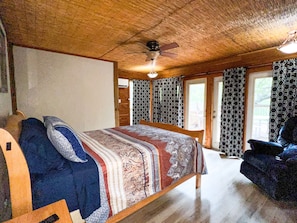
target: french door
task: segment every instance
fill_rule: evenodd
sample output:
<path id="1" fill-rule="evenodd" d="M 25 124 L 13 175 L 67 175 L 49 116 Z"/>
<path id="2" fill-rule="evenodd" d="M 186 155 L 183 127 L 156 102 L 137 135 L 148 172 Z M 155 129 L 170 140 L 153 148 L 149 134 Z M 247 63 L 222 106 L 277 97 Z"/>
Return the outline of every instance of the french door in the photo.
<path id="1" fill-rule="evenodd" d="M 272 71 L 266 71 L 262 72 L 257 72 L 249 74 L 248 93 L 248 104 L 246 126 L 246 141 L 251 138 L 261 140 L 268 141 L 269 137 L 269 123 L 270 103 L 271 97 L 272 75 Z M 249 144 L 248 146 L 246 142 L 246 148 L 249 148 Z"/>
<path id="2" fill-rule="evenodd" d="M 204 143 L 207 148 L 217 148 L 217 150 L 219 146 L 220 134 L 220 121 L 221 111 L 222 89 L 223 86 L 222 81 L 222 76 L 214 75 L 214 76 L 196 79 L 186 81 L 185 84 L 186 105 L 185 110 L 185 127 L 190 130 L 197 130 L 204 129 Z"/>
<path id="3" fill-rule="evenodd" d="M 185 125 L 186 129 L 191 130 L 196 130 L 205 129 L 205 117 L 206 111 L 205 113 L 206 103 L 206 78 L 198 78 L 200 79 L 188 80 L 186 82 L 186 114 Z"/>

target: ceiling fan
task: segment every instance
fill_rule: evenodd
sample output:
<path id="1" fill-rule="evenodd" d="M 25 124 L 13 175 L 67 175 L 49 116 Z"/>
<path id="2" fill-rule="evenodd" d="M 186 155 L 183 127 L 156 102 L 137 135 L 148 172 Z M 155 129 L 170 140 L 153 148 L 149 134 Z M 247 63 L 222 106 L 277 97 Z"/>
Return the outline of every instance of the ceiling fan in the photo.
<path id="1" fill-rule="evenodd" d="M 156 57 L 163 56 L 173 58 L 174 58 L 178 55 L 177 54 L 169 52 L 164 52 L 166 51 L 175 48 L 179 47 L 179 45 L 175 42 L 174 42 L 160 46 L 158 42 L 159 41 L 153 40 L 149 41 L 146 44 L 147 51 L 145 52 L 147 56 L 146 61 L 155 60 L 158 58 Z"/>

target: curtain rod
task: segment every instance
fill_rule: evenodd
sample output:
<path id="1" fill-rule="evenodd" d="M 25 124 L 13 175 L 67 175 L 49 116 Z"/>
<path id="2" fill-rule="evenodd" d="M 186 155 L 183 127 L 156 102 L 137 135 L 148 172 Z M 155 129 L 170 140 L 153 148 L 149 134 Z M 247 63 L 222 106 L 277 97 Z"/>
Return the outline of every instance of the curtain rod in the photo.
<path id="1" fill-rule="evenodd" d="M 181 75 L 180 77 L 184 78 L 187 77 L 193 77 L 197 76 L 208 75 L 218 73 L 222 73 L 225 71 L 223 70 L 218 70 L 216 71 L 204 72 L 188 75 Z M 267 64 L 254 65 L 246 66 L 242 66 L 248 69 L 263 67 L 268 66 L 273 64 L 271 63 L 265 63 Z M 227 69 L 229 69 L 228 67 Z"/>

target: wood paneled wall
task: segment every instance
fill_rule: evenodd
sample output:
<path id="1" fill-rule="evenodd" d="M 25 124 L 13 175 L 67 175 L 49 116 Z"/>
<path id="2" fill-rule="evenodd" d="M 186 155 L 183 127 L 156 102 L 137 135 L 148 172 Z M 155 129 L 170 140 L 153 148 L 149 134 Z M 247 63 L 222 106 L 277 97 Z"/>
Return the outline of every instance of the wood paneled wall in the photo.
<path id="1" fill-rule="evenodd" d="M 182 67 L 177 67 L 170 69 L 162 71 L 158 71 L 158 75 L 157 79 L 161 78 L 165 78 L 177 76 L 196 76 L 207 74 L 217 73 L 229 68 L 237 67 L 241 67 L 241 66 L 253 68 L 254 67 L 261 67 L 264 65 L 268 65 L 272 64 L 272 62 L 286 59 L 295 58 L 297 57 L 297 53 L 293 54 L 285 54 L 279 51 L 275 47 L 242 54 L 236 55 L 226 58 L 221 58 L 217 60 L 200 63 Z M 120 70 L 119 73 L 119 77 L 127 78 L 132 79 L 139 79 L 148 80 L 146 73 L 136 73 Z"/>

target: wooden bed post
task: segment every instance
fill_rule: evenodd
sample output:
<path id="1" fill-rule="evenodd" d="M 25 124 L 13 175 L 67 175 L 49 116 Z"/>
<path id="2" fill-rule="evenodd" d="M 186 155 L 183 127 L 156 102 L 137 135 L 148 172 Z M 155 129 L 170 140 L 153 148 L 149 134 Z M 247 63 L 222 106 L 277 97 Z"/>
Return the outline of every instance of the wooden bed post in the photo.
<path id="1" fill-rule="evenodd" d="M 1 136 L 0 141 L 0 145 L 4 155 L 6 161 L 9 179 L 10 192 L 12 212 L 12 216 L 13 218 L 24 214 L 32 211 L 32 200 L 31 189 L 30 176 L 28 168 L 27 163 L 21 149 L 18 144 L 9 132 L 1 128 L 0 129 L 0 134 Z"/>
<path id="2" fill-rule="evenodd" d="M 196 189 L 200 188 L 201 184 L 201 175 L 202 174 L 198 173 L 196 175 Z"/>

